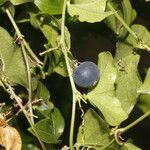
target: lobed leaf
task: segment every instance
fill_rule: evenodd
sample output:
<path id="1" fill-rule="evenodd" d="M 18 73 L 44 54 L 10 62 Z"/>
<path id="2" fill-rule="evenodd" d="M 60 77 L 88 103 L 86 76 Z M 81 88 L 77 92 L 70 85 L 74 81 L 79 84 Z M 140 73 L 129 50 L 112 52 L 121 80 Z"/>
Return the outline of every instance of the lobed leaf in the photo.
<path id="1" fill-rule="evenodd" d="M 84 126 L 80 125 L 77 137 L 77 141 L 75 145 L 80 147 L 81 146 L 86 147 L 90 146 L 97 147 L 101 147 L 107 145 L 113 139 L 110 136 L 110 130 L 108 124 L 92 109 L 88 109 L 88 110 L 84 115 L 83 120 L 84 118 Z M 84 139 L 84 144 L 83 142 Z"/>
<path id="2" fill-rule="evenodd" d="M 87 95 L 88 98 L 91 104 L 92 104 L 95 106 L 101 111 L 105 118 L 108 123 L 113 126 L 117 126 L 118 125 L 127 118 L 127 116 L 126 112 L 122 108 L 120 100 L 115 97 L 115 89 L 114 84 L 116 80 L 117 72 L 117 71 L 113 63 L 113 59 L 110 53 L 108 52 L 104 52 L 100 54 L 99 57 L 98 65 L 101 72 L 100 76 L 100 80 L 95 88 L 91 89 Z"/>
<path id="3" fill-rule="evenodd" d="M 122 107 L 127 114 L 129 114 L 132 110 L 137 101 L 137 99 L 139 95 L 137 92 L 137 89 L 141 86 L 141 82 L 142 83 L 138 73 L 138 71 L 137 69 L 140 57 L 139 55 L 132 53 L 132 49 L 127 50 L 127 49 L 125 50 L 129 52 L 126 55 L 122 53 L 123 55 L 122 57 L 121 54 L 117 56 L 121 56 L 119 61 L 117 61 L 117 72 L 116 89 L 116 97 L 120 100 Z M 128 47 L 128 48 L 132 48 L 123 44 L 122 46 L 118 47 L 117 51 L 123 52 L 123 50 Z M 122 47 L 125 46 L 124 48 Z M 120 49 L 121 48 L 122 48 L 124 49 Z"/>

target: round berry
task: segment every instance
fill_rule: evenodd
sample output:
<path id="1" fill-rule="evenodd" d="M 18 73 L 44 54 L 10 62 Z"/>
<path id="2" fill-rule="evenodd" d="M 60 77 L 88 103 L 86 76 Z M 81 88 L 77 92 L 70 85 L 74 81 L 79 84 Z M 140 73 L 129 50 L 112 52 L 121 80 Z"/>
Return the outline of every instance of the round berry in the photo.
<path id="1" fill-rule="evenodd" d="M 86 88 L 90 87 L 95 86 L 99 79 L 99 70 L 96 64 L 90 61 L 86 61 L 82 63 L 80 63 L 78 67 L 74 69 L 73 73 L 73 77 L 74 81 L 78 86 Z"/>

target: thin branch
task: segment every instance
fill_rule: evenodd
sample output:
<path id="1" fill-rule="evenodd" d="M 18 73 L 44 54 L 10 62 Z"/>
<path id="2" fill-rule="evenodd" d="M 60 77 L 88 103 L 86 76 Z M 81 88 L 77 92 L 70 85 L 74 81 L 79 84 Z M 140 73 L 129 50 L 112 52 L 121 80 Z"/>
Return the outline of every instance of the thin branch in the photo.
<path id="1" fill-rule="evenodd" d="M 130 28 L 120 15 L 119 15 L 111 4 L 112 3 L 108 2 L 108 6 L 110 10 L 114 13 L 114 15 L 122 24 L 131 35 L 137 42 L 140 46 L 141 43 L 143 49 L 148 50 L 146 51 L 150 51 L 150 46 L 146 45 L 141 38 L 140 40 L 139 38 L 135 32 Z"/>
<path id="2" fill-rule="evenodd" d="M 116 11 L 113 6 L 112 6 L 110 2 L 108 2 L 108 6 L 112 12 L 113 12 L 115 16 L 122 24 L 133 37 L 134 38 L 137 40 L 138 40 L 138 38 L 135 32 L 133 31 L 132 30 L 126 23 L 122 18 Z"/>
<path id="3" fill-rule="evenodd" d="M 150 110 L 147 112 L 139 118 L 127 126 L 123 128 L 121 128 L 122 133 L 126 132 L 127 131 L 131 128 L 133 127 L 144 119 L 150 115 Z"/>
<path id="4" fill-rule="evenodd" d="M 6 86 L 8 87 L 11 97 L 15 99 L 21 109 L 25 116 L 30 125 L 38 140 L 43 150 L 47 150 L 47 149 L 44 144 L 40 139 L 35 129 L 34 128 L 34 127 L 31 121 L 29 116 L 30 116 L 21 103 L 21 101 L 20 97 L 17 96 L 13 90 L 13 89 L 9 83 L 5 83 Z"/>
<path id="5" fill-rule="evenodd" d="M 28 83 L 28 102 L 30 114 L 31 114 L 33 114 L 32 105 L 32 80 L 31 75 L 30 68 L 27 56 L 25 49 L 23 44 L 21 43 L 22 52 L 24 57 L 25 62 L 27 71 Z M 31 116 L 31 120 L 34 125 L 34 120 L 32 116 L 32 115 Z"/>
<path id="6" fill-rule="evenodd" d="M 150 109 L 149 111 L 133 122 L 125 127 L 119 128 L 114 130 L 113 133 L 114 131 L 114 136 L 116 141 L 119 145 L 123 145 L 124 143 L 124 141 L 122 137 L 120 136 L 127 131 L 131 128 L 132 128 L 140 122 L 150 115 Z"/>
<path id="7" fill-rule="evenodd" d="M 37 57 L 33 52 L 29 45 L 28 44 L 23 37 L 23 36 L 20 31 L 15 21 L 14 20 L 14 19 L 11 14 L 9 10 L 10 9 L 6 9 L 6 13 L 8 16 L 8 17 L 12 24 L 17 34 L 17 37 L 22 39 L 22 42 L 28 52 L 35 61 L 39 64 L 43 64 Z"/>
<path id="8" fill-rule="evenodd" d="M 52 51 L 57 50 L 59 50 L 57 49 L 61 46 L 59 44 L 57 47 L 51 48 L 40 53 L 38 54 L 41 56 Z"/>

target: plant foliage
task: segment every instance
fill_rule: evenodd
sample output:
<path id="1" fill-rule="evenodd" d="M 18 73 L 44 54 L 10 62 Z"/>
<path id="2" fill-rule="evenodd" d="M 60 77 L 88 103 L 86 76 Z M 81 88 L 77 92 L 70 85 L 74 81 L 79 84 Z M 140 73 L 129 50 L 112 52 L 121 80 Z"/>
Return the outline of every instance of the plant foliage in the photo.
<path id="1" fill-rule="evenodd" d="M 0 94 L 1 98 L 0 107 L 0 145 L 6 149 L 19 150 L 21 149 L 26 150 L 41 149 L 45 150 L 58 149 L 72 149 L 117 150 L 141 150 L 133 140 L 122 141 L 122 134 L 150 115 L 150 70 L 149 66 L 142 67 L 138 64 L 144 63 L 143 54 L 149 55 L 150 49 L 150 33 L 147 27 L 139 23 L 134 20 L 139 17 L 130 0 L 0 0 L 0 84 L 1 90 Z M 77 29 L 81 26 L 85 26 L 86 24 L 90 25 L 94 31 L 95 25 L 103 29 L 97 32 L 102 32 L 107 39 L 114 38 L 116 50 L 105 50 L 99 47 L 99 51 L 97 65 L 100 71 L 100 79 L 96 85 L 87 89 L 79 88 L 75 83 L 72 75 L 73 71 L 80 63 L 74 55 L 76 53 L 80 55 L 82 49 L 73 51 L 74 40 L 73 42 L 74 35 L 72 31 Z M 128 120 L 132 114 L 134 108 L 138 108 L 144 114 L 136 120 L 131 122 Z M 148 6 L 149 2 L 142 2 Z"/>

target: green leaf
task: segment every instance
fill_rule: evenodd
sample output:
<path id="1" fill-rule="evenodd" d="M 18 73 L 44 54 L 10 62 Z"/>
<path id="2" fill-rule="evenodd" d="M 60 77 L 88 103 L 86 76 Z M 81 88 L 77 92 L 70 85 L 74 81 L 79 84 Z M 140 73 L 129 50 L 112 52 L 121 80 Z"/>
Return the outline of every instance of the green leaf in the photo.
<path id="1" fill-rule="evenodd" d="M 117 71 L 113 63 L 113 59 L 110 53 L 108 52 L 104 52 L 99 55 L 99 60 L 98 64 L 100 71 L 100 80 L 95 88 L 92 89 L 87 95 L 88 98 L 91 104 L 92 104 L 95 106 L 101 111 L 105 118 L 108 123 L 113 126 L 117 126 L 118 125 L 127 118 L 127 115 L 123 109 L 120 102 L 115 96 L 115 89 L 114 84 L 116 80 Z"/>
<path id="2" fill-rule="evenodd" d="M 130 24 L 131 24 L 133 20 L 131 19 L 133 19 L 132 16 L 132 7 L 130 1 L 131 0 L 122 0 L 122 3 L 120 4 L 122 4 L 123 18 L 127 25 L 130 26 Z M 126 36 L 127 32 L 127 31 L 123 26 L 120 31 L 119 37 L 122 38 L 124 38 Z"/>
<path id="3" fill-rule="evenodd" d="M 149 68 L 146 75 L 144 82 L 141 87 L 137 89 L 137 92 L 141 94 L 150 94 L 150 68 Z"/>
<path id="4" fill-rule="evenodd" d="M 43 119 L 38 122 L 33 126 L 37 133 L 39 137 L 43 142 L 48 143 L 55 144 L 53 143 L 57 143 L 60 141 L 58 140 L 62 134 L 64 130 L 64 120 L 59 110 L 55 107 L 51 114 L 52 115 L 48 117 L 50 118 L 47 118 Z M 27 129 L 34 135 L 35 135 L 31 128 Z"/>
<path id="5" fill-rule="evenodd" d="M 126 57 L 134 53 L 134 48 L 132 46 L 120 41 L 119 42 L 118 41 L 116 45 L 117 51 L 116 49 L 115 59 L 114 57 L 115 61 L 117 61 L 119 64 L 121 68 L 122 65 L 122 67 L 126 64 L 123 64 L 123 62 L 121 60 Z"/>
<path id="6" fill-rule="evenodd" d="M 65 0 L 35 0 L 34 2 L 37 7 L 42 11 L 45 13 L 47 13 L 51 15 L 57 15 L 62 13 L 63 1 Z"/>
<path id="7" fill-rule="evenodd" d="M 117 13 L 121 16 L 126 23 L 126 24 L 130 26 L 130 25 L 135 18 L 135 10 L 134 12 L 131 6 L 130 0 L 123 0 L 119 1 L 112 1 L 108 3 L 112 3 L 110 4 L 115 8 L 116 12 Z M 127 32 L 127 31 L 123 26 L 121 22 L 117 19 L 116 18 L 113 14 L 112 16 L 107 17 L 105 21 L 105 22 L 108 26 L 109 27 L 117 34 L 119 38 L 124 38 L 126 36 Z M 109 8 L 107 5 L 107 10 L 109 10 Z"/>
<path id="8" fill-rule="evenodd" d="M 78 1 L 76 2 L 75 0 L 74 4 L 70 4 L 69 2 L 67 3 L 68 13 L 69 13 L 71 17 L 76 16 L 80 17 L 78 19 L 82 22 L 84 22 L 85 21 L 90 23 L 99 22 L 106 18 L 107 17 L 113 14 L 111 11 L 105 12 L 106 2 L 108 0 L 95 0 L 93 1 L 85 0 L 84 3 L 82 1 Z"/>
<path id="9" fill-rule="evenodd" d="M 39 80 L 38 84 L 35 97 L 37 98 L 41 98 L 46 101 L 48 101 L 50 98 L 50 93 L 46 86 L 41 82 Z"/>
<path id="10" fill-rule="evenodd" d="M 40 140 L 46 143 L 58 143 L 58 140 L 55 136 L 53 132 L 53 128 L 51 122 L 51 120 L 47 118 L 45 119 L 44 119 L 40 121 L 35 124 L 34 124 L 33 128 L 35 129 L 38 136 L 39 136 Z M 34 135 L 35 135 L 31 128 L 27 129 Z"/>
<path id="11" fill-rule="evenodd" d="M 0 0 L 0 6 L 6 2 L 6 0 Z"/>
<path id="12" fill-rule="evenodd" d="M 48 71 L 47 71 L 49 76 L 50 75 L 54 72 L 55 72 L 64 77 L 68 77 L 67 69 L 66 66 L 64 58 L 61 51 L 58 46 L 60 40 L 59 29 L 60 31 L 60 26 L 61 22 L 57 18 L 53 17 L 53 19 L 46 15 L 42 15 L 38 17 L 37 18 L 37 14 L 36 14 L 31 11 L 29 14 L 30 14 L 30 18 L 31 22 L 35 27 L 40 29 L 45 37 L 46 37 L 48 43 L 44 46 L 48 49 L 51 48 L 56 48 L 55 50 L 48 53 L 49 64 Z M 70 38 L 70 34 L 66 26 L 65 29 L 65 36 L 67 48 L 70 49 L 71 45 L 70 42 L 71 44 Z"/>
<path id="13" fill-rule="evenodd" d="M 62 134 L 64 130 L 65 124 L 63 117 L 60 111 L 59 112 L 59 108 L 58 110 L 55 106 L 53 112 L 51 115 L 51 116 L 53 123 L 54 128 L 54 132 L 57 138 L 59 138 Z"/>
<path id="14" fill-rule="evenodd" d="M 116 19 L 115 15 L 110 15 L 112 16 L 108 16 L 105 20 L 106 21 L 104 21 L 109 28 L 116 34 L 119 35 L 121 27 L 122 27 L 122 25 L 118 19 Z M 122 1 L 110 1 L 111 4 L 120 16 L 123 17 L 122 10 L 120 6 L 121 5 L 120 2 Z M 108 6 L 106 6 L 106 10 L 109 11 L 110 10 Z"/>
<path id="15" fill-rule="evenodd" d="M 121 150 L 142 150 L 142 149 L 138 147 L 131 143 L 126 143 L 122 146 Z"/>
<path id="16" fill-rule="evenodd" d="M 145 113 L 150 110 L 150 95 L 146 94 L 142 94 L 140 97 L 140 99 L 138 101 L 137 106 Z"/>
<path id="17" fill-rule="evenodd" d="M 10 0 L 13 5 L 18 5 L 30 2 L 33 2 L 35 0 Z"/>
<path id="18" fill-rule="evenodd" d="M 68 73 L 65 61 L 61 61 L 54 69 L 54 73 L 55 72 L 59 74 L 64 77 L 68 77 Z"/>
<path id="19" fill-rule="evenodd" d="M 3 74 L 8 80 L 9 81 L 13 84 L 19 84 L 23 86 L 27 87 L 27 76 L 26 69 L 23 56 L 22 55 L 21 48 L 17 45 L 14 42 L 14 40 L 4 28 L 0 27 L 0 42 L 1 40 L 0 49 L 0 57 L 3 64 L 2 66 Z M 1 74 L 1 79 L 2 77 L 2 72 Z"/>
<path id="20" fill-rule="evenodd" d="M 34 106 L 33 106 L 36 116 L 38 116 L 39 121 L 40 120 L 46 118 L 51 118 L 51 113 L 53 112 L 54 108 L 54 107 L 53 103 L 49 102 L 45 103 L 46 102 L 42 102 L 40 105 Z"/>
<path id="21" fill-rule="evenodd" d="M 83 118 L 84 122 L 84 126 L 82 125 L 80 125 L 77 137 L 77 141 L 75 145 L 78 147 L 82 146 L 85 147 L 95 146 L 96 147 L 102 147 L 107 145 L 113 139 L 110 136 L 110 130 L 108 124 L 92 109 L 88 109 L 88 110 L 85 114 Z M 84 140 L 84 145 L 83 142 L 83 138 Z"/>
<path id="22" fill-rule="evenodd" d="M 146 47 L 150 47 L 150 34 L 148 30 L 143 26 L 138 24 L 134 24 L 136 25 L 132 25 L 131 28 L 137 35 L 137 37 L 140 38 L 138 39 L 143 41 L 141 42 L 142 41 L 137 41 L 135 38 L 134 39 L 130 33 L 126 40 L 126 42 L 132 45 L 133 47 L 141 49 L 146 49 Z"/>
<path id="23" fill-rule="evenodd" d="M 123 108 L 125 112 L 129 114 L 132 110 L 137 101 L 137 99 L 139 95 L 137 92 L 137 90 L 141 85 L 141 80 L 139 76 L 138 71 L 137 69 L 140 57 L 139 55 L 132 53 L 131 54 L 132 49 L 126 50 L 128 52 L 125 57 L 125 55 L 124 54 L 120 60 L 116 62 L 117 72 L 116 89 L 116 97 L 120 100 L 122 107 Z M 117 51 L 121 51 L 128 47 L 126 46 L 123 48 L 123 44 L 122 46 L 118 47 Z M 121 47 L 124 49 L 120 49 Z M 120 55 L 121 57 L 121 54 Z"/>

